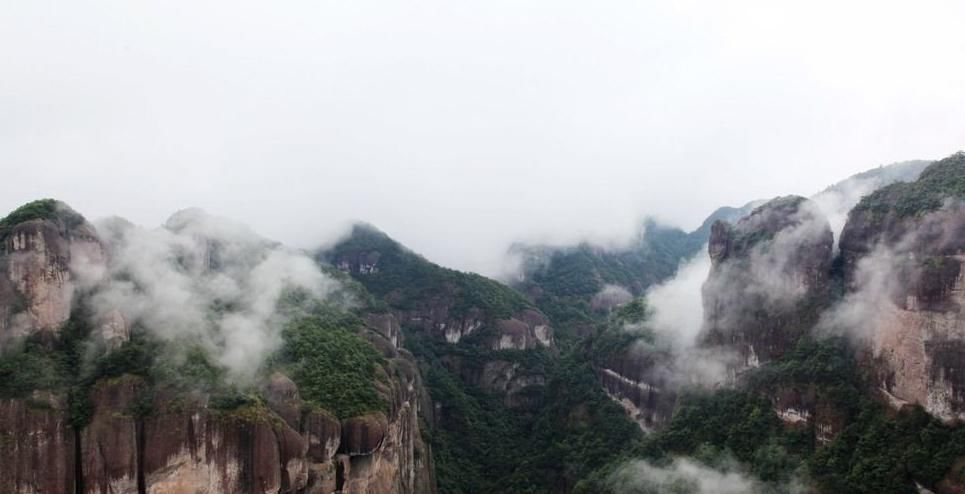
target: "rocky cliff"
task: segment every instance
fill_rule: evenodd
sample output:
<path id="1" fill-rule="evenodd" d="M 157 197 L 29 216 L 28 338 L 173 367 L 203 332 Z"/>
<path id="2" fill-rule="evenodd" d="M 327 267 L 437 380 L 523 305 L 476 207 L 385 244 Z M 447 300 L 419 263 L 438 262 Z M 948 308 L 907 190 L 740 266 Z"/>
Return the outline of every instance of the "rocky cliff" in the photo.
<path id="1" fill-rule="evenodd" d="M 0 491 L 21 493 L 103 492 L 124 493 L 335 493 L 435 493 L 431 451 L 422 438 L 428 401 L 412 358 L 389 347 L 381 392 L 388 404 L 387 411 L 340 419 L 320 408 L 310 406 L 300 398 L 297 386 L 283 374 L 275 373 L 262 389 L 263 399 L 227 410 L 212 403 L 210 395 L 153 389 L 142 377 L 129 375 L 98 381 L 89 391 L 90 419 L 83 427 L 72 427 L 64 398 L 38 391 L 28 398 L 0 400 L 0 464 Z"/>
<path id="2" fill-rule="evenodd" d="M 369 411 L 338 417 L 302 396 L 302 389 L 280 369 L 259 379 L 261 386 L 223 384 L 219 368 L 202 356 L 208 379 L 201 376 L 180 376 L 171 366 L 184 365 L 184 353 L 165 354 L 167 346 L 139 328 L 137 341 L 131 340 L 132 325 L 120 310 L 84 311 L 86 301 L 74 296 L 100 280 L 111 253 L 88 222 L 61 203 L 44 201 L 21 208 L 0 222 L 3 275 L 0 279 L 0 310 L 5 315 L 2 335 L 11 345 L 0 357 L 0 376 L 11 381 L 0 386 L 0 492 L 31 493 L 335 493 L 432 493 L 436 491 L 432 453 L 423 436 L 431 421 L 432 406 L 412 356 L 399 347 L 399 324 L 393 315 L 384 313 L 344 314 L 334 319 L 340 340 L 351 351 L 373 352 L 374 376 L 323 362 L 328 374 L 349 370 L 371 382 L 346 382 L 345 386 L 373 386 L 379 406 L 363 405 Z M 216 277 L 221 266 L 237 265 L 238 248 L 251 244 L 203 240 L 206 246 L 199 264 L 204 276 Z M 276 356 L 273 365 L 297 368 L 298 363 Z M 337 384 L 339 376 L 313 376 L 313 380 Z M 197 216 L 190 221 L 181 221 L 171 227 L 195 228 Z M 353 390 L 333 390 L 351 398 Z"/>
<path id="3" fill-rule="evenodd" d="M 826 304 L 832 255 L 833 237 L 827 221 L 814 203 L 804 198 L 791 196 L 773 200 L 759 207 L 733 226 L 725 222 L 718 222 L 713 225 L 708 248 L 712 262 L 711 272 L 703 287 L 704 321 L 703 344 L 735 350 L 742 367 L 756 367 L 779 356 L 789 349 L 797 339 L 815 323 L 822 307 Z"/>
<path id="4" fill-rule="evenodd" d="M 56 331 L 69 317 L 75 290 L 73 266 L 81 266 L 88 271 L 95 271 L 104 264 L 104 250 L 94 228 L 79 215 L 61 202 L 47 199 L 25 204 L 0 222 L 0 342 L 7 338 L 24 336 L 41 331 Z"/>
<path id="5" fill-rule="evenodd" d="M 965 419 L 965 295 L 963 283 L 965 239 L 965 154 L 959 153 L 929 166 L 917 181 L 889 186 L 865 198 L 850 214 L 840 244 L 849 293 L 847 302 L 863 321 L 849 321 L 860 330 L 858 335 L 868 346 L 869 357 L 873 362 L 878 388 L 896 407 L 909 402 L 920 404 L 930 413 L 947 421 Z"/>

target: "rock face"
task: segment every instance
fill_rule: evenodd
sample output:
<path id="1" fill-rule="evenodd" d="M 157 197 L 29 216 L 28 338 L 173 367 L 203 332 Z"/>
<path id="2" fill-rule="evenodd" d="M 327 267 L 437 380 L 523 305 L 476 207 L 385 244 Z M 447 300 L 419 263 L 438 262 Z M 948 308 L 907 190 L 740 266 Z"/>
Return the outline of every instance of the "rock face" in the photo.
<path id="1" fill-rule="evenodd" d="M 0 233 L 0 338 L 18 337 L 45 330 L 55 331 L 69 318 L 75 289 L 74 279 L 79 275 L 95 275 L 98 268 L 104 265 L 104 249 L 93 227 L 78 214 L 62 203 L 46 200 L 41 202 L 45 212 L 27 216 L 14 212 L 5 221 L 13 224 L 4 225 Z M 19 216 L 30 219 L 15 222 Z"/>
<path id="2" fill-rule="evenodd" d="M 645 432 L 658 429 L 670 422 L 676 404 L 678 384 L 668 381 L 666 373 L 662 372 L 671 361 L 673 357 L 666 352 L 652 351 L 641 351 L 632 347 L 628 351 L 609 359 L 603 366 L 599 366 L 596 371 L 602 385 L 607 394 L 621 405 L 630 417 L 636 421 Z"/>
<path id="3" fill-rule="evenodd" d="M 816 320 L 827 297 L 832 259 L 833 236 L 827 221 L 813 203 L 801 197 L 783 197 L 768 202 L 734 225 L 718 221 L 713 225 L 709 245 L 712 267 L 710 275 L 703 286 L 704 322 L 702 338 L 704 345 L 729 348 L 737 353 L 740 368 L 755 367 L 784 353 Z"/>
<path id="4" fill-rule="evenodd" d="M 456 344 L 480 330 L 485 328 L 489 330 L 480 340 L 481 345 L 493 350 L 523 350 L 553 347 L 554 343 L 548 319 L 539 311 L 532 309 L 524 309 L 505 319 L 492 316 L 477 308 L 471 308 L 462 313 L 454 311 L 457 301 L 450 297 L 441 296 L 429 300 L 416 309 L 402 311 L 398 311 L 398 319 L 404 325 L 422 330 L 452 344 Z"/>
<path id="5" fill-rule="evenodd" d="M 97 383 L 91 393 L 92 421 L 77 434 L 66 424 L 66 413 L 58 399 L 46 396 L 0 401 L 0 492 L 50 493 L 91 492 L 175 494 L 190 493 L 434 493 L 435 485 L 429 448 L 421 439 L 419 414 L 422 398 L 418 380 L 396 382 L 388 416 L 380 413 L 340 420 L 321 409 L 307 409 L 297 396 L 297 389 L 286 377 L 276 374 L 267 388 L 269 408 L 255 404 L 226 412 L 208 407 L 206 395 L 156 392 L 150 403 L 150 413 L 139 415 L 136 410 L 146 384 L 139 378 L 126 376 Z M 279 399 L 278 387 L 287 387 L 288 394 Z"/>
<path id="6" fill-rule="evenodd" d="M 965 419 L 965 271 L 965 207 L 958 195 L 965 180 L 965 154 L 960 153 L 933 164 L 923 172 L 918 182 L 887 187 L 866 198 L 850 213 L 840 244 L 850 299 L 848 303 L 862 316 L 861 335 L 867 345 L 868 358 L 875 371 L 878 388 L 894 406 L 917 402 L 933 415 L 947 421 Z"/>
<path id="7" fill-rule="evenodd" d="M 0 400 L 0 488 L 0 492 L 29 493 L 58 493 L 73 492 L 75 477 L 74 455 L 76 438 L 66 421 L 62 410 L 62 403 L 58 398 L 42 393 L 36 394 L 28 400 Z"/>
<path id="8" fill-rule="evenodd" d="M 844 412 L 820 394 L 814 386 L 799 387 L 795 386 L 782 386 L 772 392 L 770 396 L 774 411 L 783 423 L 788 427 L 805 429 L 813 427 L 814 440 L 820 445 L 829 443 L 847 425 L 847 418 Z"/>

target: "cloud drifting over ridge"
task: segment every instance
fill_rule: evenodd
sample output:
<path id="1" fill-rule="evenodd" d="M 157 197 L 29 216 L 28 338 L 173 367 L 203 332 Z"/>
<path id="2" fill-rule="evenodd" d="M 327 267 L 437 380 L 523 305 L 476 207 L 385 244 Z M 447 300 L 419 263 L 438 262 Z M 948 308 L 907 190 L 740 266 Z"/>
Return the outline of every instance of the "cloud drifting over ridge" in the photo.
<path id="1" fill-rule="evenodd" d="M 337 282 L 327 277 L 311 259 L 302 253 L 267 241 L 243 225 L 194 210 L 185 210 L 174 215 L 163 228 L 147 230 L 117 218 L 100 222 L 98 227 L 110 252 L 107 273 L 89 269 L 84 264 L 71 266 L 82 289 L 90 293 L 86 301 L 100 320 L 116 309 L 132 324 L 142 327 L 165 340 L 200 345 L 208 350 L 236 381 L 246 381 L 253 377 L 266 357 L 280 346 L 284 317 L 278 311 L 279 302 L 287 289 L 299 289 L 317 298 L 324 298 L 338 288 Z"/>

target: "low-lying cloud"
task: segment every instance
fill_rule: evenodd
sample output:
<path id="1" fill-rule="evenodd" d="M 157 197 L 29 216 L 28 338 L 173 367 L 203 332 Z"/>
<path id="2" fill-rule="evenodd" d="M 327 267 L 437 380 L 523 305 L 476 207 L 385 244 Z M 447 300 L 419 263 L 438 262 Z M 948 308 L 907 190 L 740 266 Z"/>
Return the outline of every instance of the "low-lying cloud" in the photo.
<path id="1" fill-rule="evenodd" d="M 339 287 L 309 257 L 302 253 L 265 240 L 243 225 L 226 219 L 210 216 L 198 210 L 185 210 L 174 215 L 163 228 L 145 229 L 116 218 L 100 222 L 98 226 L 109 254 L 105 272 L 82 262 L 72 267 L 81 288 L 89 293 L 86 299 L 96 318 L 101 319 L 118 310 L 132 326 L 140 327 L 165 340 L 201 345 L 238 381 L 252 378 L 268 355 L 279 347 L 284 318 L 278 311 L 279 302 L 287 290 L 301 290 L 318 299 L 324 298 Z"/>
<path id="2" fill-rule="evenodd" d="M 641 460 L 628 462 L 613 473 L 608 479 L 608 486 L 617 494 L 760 494 L 778 492 L 797 494 L 805 492 L 803 488 L 795 483 L 784 485 L 776 485 L 764 483 L 740 471 L 735 464 L 724 464 L 716 468 L 708 466 L 686 457 L 674 458 L 668 465 L 656 465 L 650 462 Z"/>

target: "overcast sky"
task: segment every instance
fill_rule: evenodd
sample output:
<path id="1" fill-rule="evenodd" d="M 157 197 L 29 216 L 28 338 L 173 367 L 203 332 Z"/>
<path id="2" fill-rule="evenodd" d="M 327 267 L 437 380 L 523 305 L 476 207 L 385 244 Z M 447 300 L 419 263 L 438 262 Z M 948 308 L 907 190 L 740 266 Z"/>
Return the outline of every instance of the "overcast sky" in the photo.
<path id="1" fill-rule="evenodd" d="M 506 245 L 516 239 L 562 242 L 584 235 L 610 242 L 627 235 L 644 214 L 691 229 L 716 207 L 789 193 L 811 194 L 848 175 L 881 164 L 916 158 L 937 159 L 965 147 L 965 2 L 809 1 L 439 1 L 88 1 L 0 0 L 0 211 L 38 197 L 59 197 L 92 219 L 114 213 L 146 226 L 158 225 L 177 209 L 193 206 L 244 221 L 267 237 L 306 247 L 331 238 L 350 220 L 367 220 L 439 263 L 492 273 Z"/>

